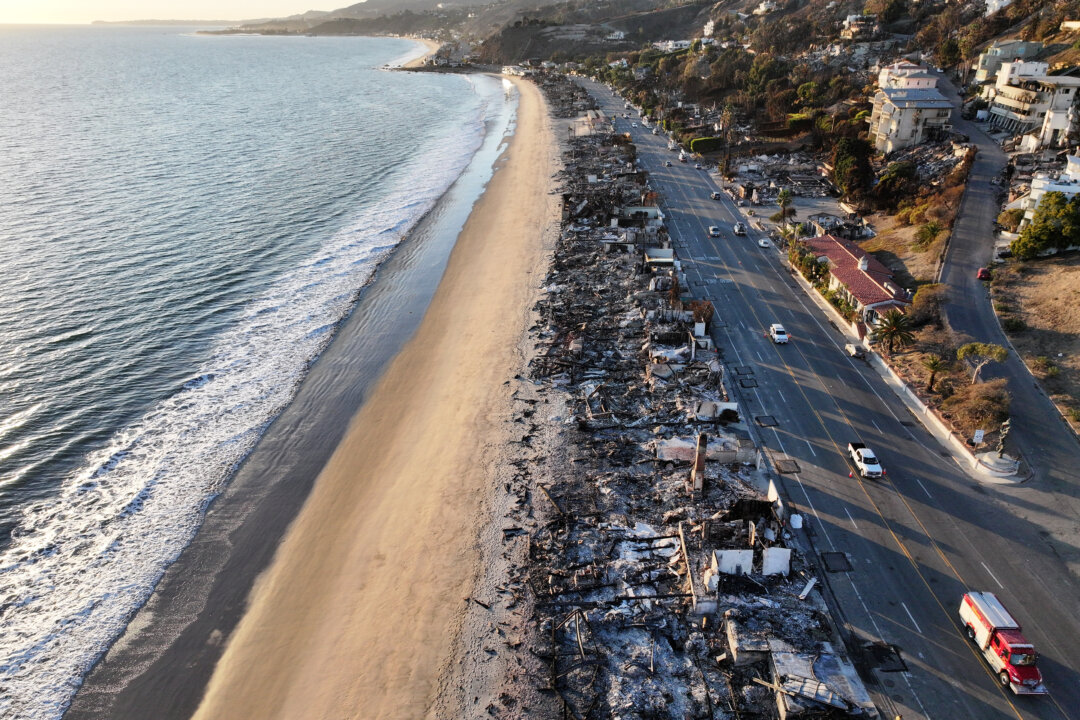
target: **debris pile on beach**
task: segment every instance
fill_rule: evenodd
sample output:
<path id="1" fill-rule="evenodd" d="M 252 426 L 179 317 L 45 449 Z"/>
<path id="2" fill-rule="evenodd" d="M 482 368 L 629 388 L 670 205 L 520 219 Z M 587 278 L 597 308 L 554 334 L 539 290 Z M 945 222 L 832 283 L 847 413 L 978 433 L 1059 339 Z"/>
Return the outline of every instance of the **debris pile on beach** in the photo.
<path id="1" fill-rule="evenodd" d="M 634 152 L 609 131 L 569 140 L 565 159 L 563 227 L 536 311 L 536 355 L 516 394 L 529 430 L 521 440 L 525 458 L 510 490 L 519 497 L 518 524 L 503 530 L 509 541 L 527 542 L 526 567 L 517 569 L 507 593 L 532 610 L 525 643 L 540 674 L 530 678 L 563 717 L 584 718 L 822 718 L 866 716 L 872 706 L 843 656 L 832 647 L 835 635 L 812 570 L 794 544 L 788 524 L 800 522 L 780 513 L 767 468 L 729 391 L 731 378 L 707 331 L 716 313 L 710 302 L 693 298 L 663 227 L 663 216 L 639 173 L 626 173 Z M 486 708 L 494 718 L 528 717 L 522 706 L 507 698 Z"/>

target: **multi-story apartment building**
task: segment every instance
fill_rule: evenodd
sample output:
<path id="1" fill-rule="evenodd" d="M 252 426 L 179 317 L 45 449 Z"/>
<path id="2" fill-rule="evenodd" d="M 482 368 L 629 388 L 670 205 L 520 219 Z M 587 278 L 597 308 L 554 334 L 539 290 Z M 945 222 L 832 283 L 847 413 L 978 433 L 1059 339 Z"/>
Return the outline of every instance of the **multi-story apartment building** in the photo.
<path id="1" fill-rule="evenodd" d="M 994 81 L 998 71 L 1003 62 L 1030 59 L 1042 51 L 1044 45 L 1040 42 L 1030 42 L 1017 39 L 996 41 L 978 56 L 975 66 L 975 82 L 984 83 Z"/>
<path id="2" fill-rule="evenodd" d="M 989 119 L 991 124 L 1013 134 L 1022 135 L 1021 149 L 1027 151 L 1062 145 L 1076 126 L 1076 96 L 1080 88 L 1080 78 L 1047 75 L 1048 65 L 1041 62 L 1014 61 L 1001 63 L 994 85 L 985 87 L 983 96 L 990 102 Z"/>

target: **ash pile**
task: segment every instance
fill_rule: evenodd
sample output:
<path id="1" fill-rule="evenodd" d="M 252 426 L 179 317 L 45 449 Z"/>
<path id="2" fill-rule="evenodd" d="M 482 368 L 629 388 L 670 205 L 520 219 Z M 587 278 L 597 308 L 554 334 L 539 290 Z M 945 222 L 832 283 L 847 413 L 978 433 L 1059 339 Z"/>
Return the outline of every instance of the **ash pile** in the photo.
<path id="1" fill-rule="evenodd" d="M 717 315 L 711 303 L 691 296 L 676 253 L 667 241 L 662 210 L 645 197 L 637 178 L 623 175 L 633 149 L 593 135 L 569 140 L 563 174 L 565 219 L 537 312 L 536 347 L 529 378 L 548 403 L 567 412 L 548 421 L 560 424 L 565 462 L 536 481 L 536 499 L 547 511 L 528 536 L 528 567 L 521 579 L 532 603 L 536 631 L 531 652 L 543 662 L 543 676 L 534 679 L 567 718 L 822 718 L 877 717 L 868 695 L 835 643 L 831 621 L 815 585 L 815 574 L 796 547 L 786 518 L 731 388 L 724 362 L 708 332 Z"/>

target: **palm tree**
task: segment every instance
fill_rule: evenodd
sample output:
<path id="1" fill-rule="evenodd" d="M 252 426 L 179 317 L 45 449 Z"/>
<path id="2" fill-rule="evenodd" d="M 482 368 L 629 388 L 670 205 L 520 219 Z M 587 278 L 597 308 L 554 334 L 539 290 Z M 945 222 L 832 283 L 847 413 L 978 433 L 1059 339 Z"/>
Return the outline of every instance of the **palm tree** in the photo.
<path id="1" fill-rule="evenodd" d="M 792 193 L 787 189 L 783 189 L 778 193 L 777 202 L 780 208 L 780 214 L 784 227 L 786 228 L 788 224 L 788 210 L 793 201 Z"/>
<path id="2" fill-rule="evenodd" d="M 872 341 L 881 344 L 886 348 L 887 354 L 891 355 L 895 347 L 903 348 L 914 343 L 914 335 L 911 329 L 912 323 L 909 317 L 896 309 L 890 309 L 884 316 L 880 316 L 871 335 Z"/>
<path id="3" fill-rule="evenodd" d="M 943 358 L 935 354 L 930 354 L 922 359 L 921 364 L 930 374 L 927 389 L 929 392 L 933 392 L 934 385 L 937 374 L 948 369 L 949 365 Z"/>

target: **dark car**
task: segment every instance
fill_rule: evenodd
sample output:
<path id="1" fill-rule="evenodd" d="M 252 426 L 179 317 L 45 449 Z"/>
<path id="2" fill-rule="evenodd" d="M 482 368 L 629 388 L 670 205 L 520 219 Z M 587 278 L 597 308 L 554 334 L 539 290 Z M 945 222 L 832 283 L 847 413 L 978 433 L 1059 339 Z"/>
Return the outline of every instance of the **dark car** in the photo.
<path id="1" fill-rule="evenodd" d="M 710 198 L 716 200 L 720 200 L 722 195 L 718 192 L 715 192 L 715 191 L 710 193 Z"/>
<path id="2" fill-rule="evenodd" d="M 977 280 L 986 281 L 991 279 L 991 275 L 990 271 L 986 268 L 978 268 L 976 275 Z"/>

